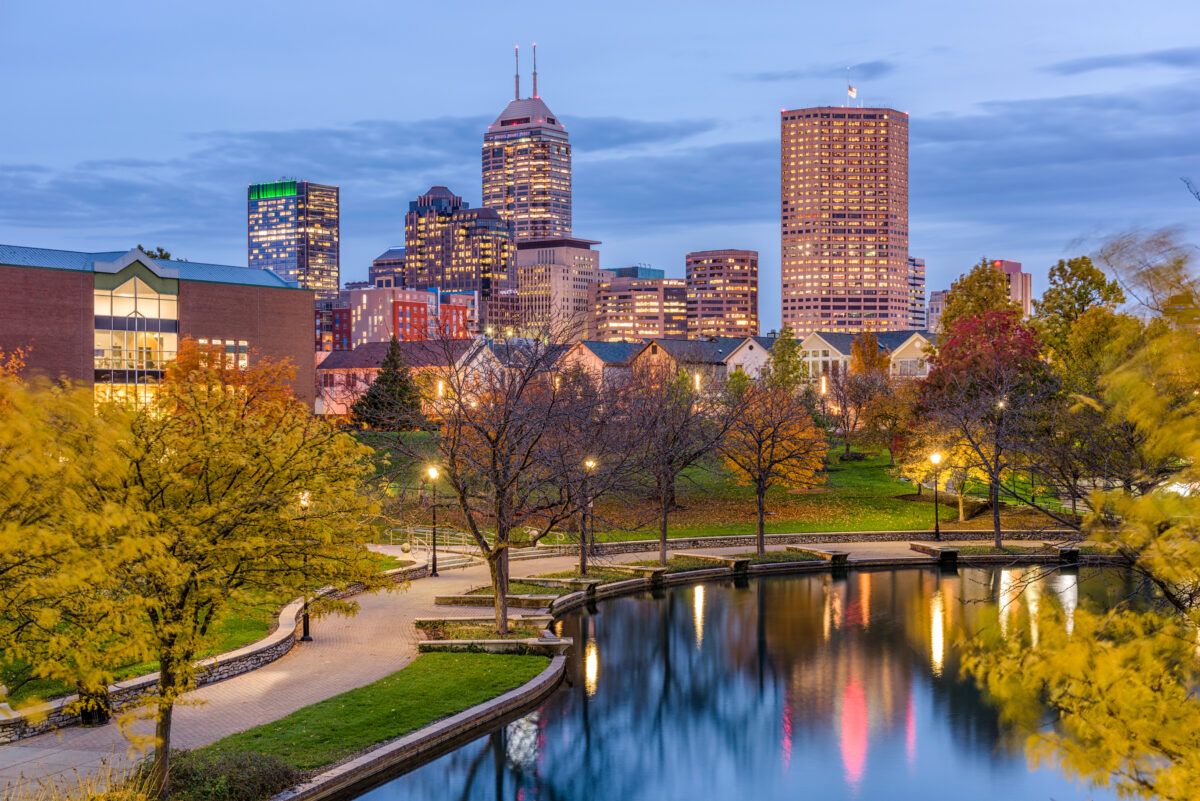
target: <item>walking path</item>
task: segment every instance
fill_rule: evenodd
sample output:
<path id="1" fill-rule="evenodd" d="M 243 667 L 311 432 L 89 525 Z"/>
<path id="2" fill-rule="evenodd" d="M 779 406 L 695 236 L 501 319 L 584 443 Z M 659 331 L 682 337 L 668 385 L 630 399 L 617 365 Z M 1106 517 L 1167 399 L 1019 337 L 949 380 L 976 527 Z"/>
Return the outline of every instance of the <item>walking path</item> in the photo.
<path id="1" fill-rule="evenodd" d="M 173 747 L 193 749 L 262 723 L 276 720 L 298 709 L 394 673 L 416 658 L 419 636 L 412 622 L 415 618 L 444 615 L 460 616 L 487 611 L 435 606 L 434 594 L 456 594 L 490 582 L 486 565 L 443 571 L 438 578 L 414 581 L 407 591 L 380 592 L 357 597 L 361 611 L 353 618 L 331 617 L 313 621 L 311 643 L 297 643 L 286 656 L 255 671 L 192 691 L 174 712 Z M 73 727 L 0 746 L 0 796 L 5 788 L 30 787 L 47 781 L 66 780 L 111 766 L 119 768 L 140 759 L 115 723 L 93 728 Z M 905 542 L 830 543 L 819 547 L 850 551 L 851 560 L 914 557 Z M 513 579 L 569 569 L 578 562 L 572 556 L 511 562 Z M 623 554 L 592 560 L 598 563 L 625 562 L 648 558 L 643 554 Z M 153 733 L 152 721 L 138 721 L 132 730 L 146 736 Z M 710 549 L 715 554 L 743 553 L 753 549 L 745 547 Z M 399 547 L 374 546 L 377 550 L 400 555 Z"/>

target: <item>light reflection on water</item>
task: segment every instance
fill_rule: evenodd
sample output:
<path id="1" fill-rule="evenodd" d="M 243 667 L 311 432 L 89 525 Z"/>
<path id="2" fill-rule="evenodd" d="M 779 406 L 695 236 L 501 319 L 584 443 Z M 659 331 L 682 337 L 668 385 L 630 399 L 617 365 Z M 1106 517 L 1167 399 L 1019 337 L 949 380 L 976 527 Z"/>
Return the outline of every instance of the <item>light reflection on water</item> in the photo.
<path id="1" fill-rule="evenodd" d="M 1005 732 L 972 683 L 959 680 L 958 643 L 981 622 L 987 606 L 1003 598 L 1001 619 L 1007 632 L 1030 631 L 1030 612 L 1054 596 L 1070 611 L 1085 601 L 1105 605 L 1129 591 L 1110 575 L 1056 573 L 1019 592 L 1033 572 L 1019 569 L 968 569 L 947 573 L 916 569 L 833 576 L 822 574 L 680 588 L 664 594 L 612 600 L 563 621 L 563 635 L 575 637 L 581 659 L 570 664 L 564 686 L 536 711 L 360 797 L 372 801 L 431 799 L 546 801 L 697 799 L 897 799 L 997 801 L 1015 799 L 1109 799 L 1115 796 L 1073 784 L 1049 768 L 1030 769 L 1021 751 L 1021 738 Z"/>

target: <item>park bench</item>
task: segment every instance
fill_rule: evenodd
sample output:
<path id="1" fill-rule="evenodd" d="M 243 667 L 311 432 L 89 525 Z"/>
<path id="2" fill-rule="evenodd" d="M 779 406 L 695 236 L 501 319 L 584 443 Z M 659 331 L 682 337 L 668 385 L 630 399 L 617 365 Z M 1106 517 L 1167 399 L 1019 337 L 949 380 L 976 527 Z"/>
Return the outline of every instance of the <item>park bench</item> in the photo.
<path id="1" fill-rule="evenodd" d="M 797 545 L 788 545 L 785 550 L 796 552 L 806 552 L 811 553 L 829 562 L 835 568 L 848 566 L 849 553 L 844 551 L 821 549 Z"/>
<path id="2" fill-rule="evenodd" d="M 910 542 L 909 546 L 911 550 L 936 558 L 941 566 L 956 566 L 958 558 L 958 549 L 954 548 L 938 546 L 920 542 Z"/>

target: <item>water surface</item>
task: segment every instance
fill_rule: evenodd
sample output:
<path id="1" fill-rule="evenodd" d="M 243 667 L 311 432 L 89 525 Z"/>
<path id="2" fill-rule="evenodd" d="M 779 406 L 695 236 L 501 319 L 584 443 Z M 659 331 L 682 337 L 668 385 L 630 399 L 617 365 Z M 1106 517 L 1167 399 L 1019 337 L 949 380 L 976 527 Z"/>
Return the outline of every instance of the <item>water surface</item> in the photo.
<path id="1" fill-rule="evenodd" d="M 956 643 L 976 625 L 986 606 L 1003 597 L 1002 625 L 1030 627 L 1029 611 L 1052 594 L 1070 611 L 1086 600 L 1105 606 L 1130 590 L 1116 578 L 1093 571 L 1056 573 L 1036 581 L 1017 596 L 1012 590 L 1029 569 L 964 569 L 948 574 L 926 569 L 770 578 L 743 584 L 705 584 L 605 602 L 562 620 L 563 634 L 575 637 L 577 649 L 562 687 L 537 710 L 361 796 L 362 800 L 452 799 L 528 801 L 711 799 L 805 799 L 1006 801 L 1116 798 L 1070 781 L 1051 768 L 1031 769 L 1013 732 L 1004 732 L 996 715 L 971 682 L 960 679 Z"/>

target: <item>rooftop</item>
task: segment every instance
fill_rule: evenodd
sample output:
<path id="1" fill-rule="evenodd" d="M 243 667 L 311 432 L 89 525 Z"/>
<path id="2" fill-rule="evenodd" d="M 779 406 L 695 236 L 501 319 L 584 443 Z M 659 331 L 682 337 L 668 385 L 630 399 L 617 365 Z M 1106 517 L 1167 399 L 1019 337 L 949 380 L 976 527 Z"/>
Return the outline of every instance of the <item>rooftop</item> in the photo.
<path id="1" fill-rule="evenodd" d="M 155 259 L 135 251 L 80 252 L 0 244 L 0 264 L 15 266 L 83 272 L 97 272 L 96 264 L 112 264 L 134 253 L 136 259 L 164 277 L 188 281 L 299 289 L 297 283 L 287 281 L 271 270 L 265 269 L 187 261 Z"/>
<path id="2" fill-rule="evenodd" d="M 471 339 L 404 341 L 399 343 L 403 360 L 408 367 L 416 369 L 452 365 L 473 344 Z M 373 342 L 358 345 L 351 351 L 333 351 L 317 366 L 319 370 L 339 369 L 344 370 L 380 369 L 391 342 Z"/>
<path id="3" fill-rule="evenodd" d="M 497 131 L 508 128 L 528 125 L 565 131 L 565 128 L 540 97 L 511 100 L 504 110 L 489 127 L 489 131 Z"/>

